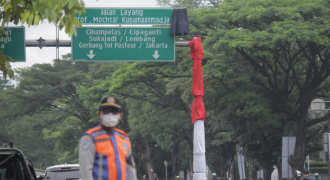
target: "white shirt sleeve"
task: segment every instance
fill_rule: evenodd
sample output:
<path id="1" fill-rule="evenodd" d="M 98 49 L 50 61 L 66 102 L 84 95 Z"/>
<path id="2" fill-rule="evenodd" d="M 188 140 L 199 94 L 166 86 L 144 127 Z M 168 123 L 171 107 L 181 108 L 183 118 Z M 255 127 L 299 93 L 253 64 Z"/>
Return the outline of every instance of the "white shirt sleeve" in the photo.
<path id="1" fill-rule="evenodd" d="M 127 166 L 126 170 L 127 174 L 127 180 L 137 180 L 136 168 L 131 167 Z"/>
<path id="2" fill-rule="evenodd" d="M 129 154 L 126 160 L 126 168 L 127 178 L 125 179 L 130 180 L 137 180 L 136 166 L 134 160 L 132 153 L 132 149 L 130 149 L 129 152 Z"/>
<path id="3" fill-rule="evenodd" d="M 79 155 L 80 173 L 80 178 L 83 180 L 93 180 L 93 165 L 95 156 L 96 148 L 94 143 L 89 135 L 85 135 L 80 139 L 79 146 Z"/>

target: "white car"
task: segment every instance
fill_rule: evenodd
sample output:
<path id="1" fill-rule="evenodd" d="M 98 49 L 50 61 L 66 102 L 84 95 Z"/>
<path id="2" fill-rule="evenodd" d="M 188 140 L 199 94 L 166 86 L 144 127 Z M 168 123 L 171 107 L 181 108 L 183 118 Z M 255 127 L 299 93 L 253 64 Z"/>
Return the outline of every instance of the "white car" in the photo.
<path id="1" fill-rule="evenodd" d="M 47 167 L 45 175 L 43 179 L 46 180 L 79 180 L 80 178 L 79 172 L 80 166 L 79 164 L 65 164 L 61 165 L 56 165 L 48 167 Z"/>

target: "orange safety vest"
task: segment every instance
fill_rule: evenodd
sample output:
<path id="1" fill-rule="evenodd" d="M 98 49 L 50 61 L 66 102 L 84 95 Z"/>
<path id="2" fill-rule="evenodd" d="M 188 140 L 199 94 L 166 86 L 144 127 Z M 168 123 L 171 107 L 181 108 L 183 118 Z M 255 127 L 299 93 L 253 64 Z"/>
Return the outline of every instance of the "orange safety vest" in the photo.
<path id="1" fill-rule="evenodd" d="M 128 136 L 125 132 L 121 130 L 116 128 L 113 133 L 105 131 L 100 125 L 87 131 L 84 135 L 88 135 L 91 137 L 96 148 L 95 156 L 93 166 L 93 176 L 94 180 L 100 180 L 98 179 L 107 180 L 126 180 L 126 165 L 134 165 L 134 162 L 128 162 L 133 161 L 131 149 L 131 144 Z"/>

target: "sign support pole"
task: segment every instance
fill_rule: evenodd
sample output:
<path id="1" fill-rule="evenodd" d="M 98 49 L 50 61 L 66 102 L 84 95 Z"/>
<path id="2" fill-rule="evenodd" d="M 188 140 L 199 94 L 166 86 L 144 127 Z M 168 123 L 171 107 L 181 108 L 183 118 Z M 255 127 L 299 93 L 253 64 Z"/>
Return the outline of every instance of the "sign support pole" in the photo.
<path id="1" fill-rule="evenodd" d="M 44 47 L 71 47 L 71 40 L 46 40 L 41 37 L 37 40 L 26 40 L 25 42 L 25 46 L 28 47 L 39 47 L 41 50 Z M 188 47 L 188 41 L 175 41 L 175 47 Z"/>
<path id="2" fill-rule="evenodd" d="M 60 26 L 56 25 L 56 60 L 59 60 L 59 45 L 58 47 L 59 39 L 59 27 Z"/>

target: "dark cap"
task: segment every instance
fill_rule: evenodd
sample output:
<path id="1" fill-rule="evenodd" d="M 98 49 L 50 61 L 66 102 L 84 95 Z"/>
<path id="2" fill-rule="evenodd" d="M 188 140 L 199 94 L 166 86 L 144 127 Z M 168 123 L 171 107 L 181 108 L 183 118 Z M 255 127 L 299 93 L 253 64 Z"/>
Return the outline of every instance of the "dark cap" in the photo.
<path id="1" fill-rule="evenodd" d="M 104 108 L 111 107 L 115 108 L 119 111 L 123 110 L 122 109 L 120 101 L 114 97 L 108 96 L 110 97 L 107 97 L 103 99 L 102 99 L 99 109 L 99 111 L 103 110 Z"/>
<path id="2" fill-rule="evenodd" d="M 309 170 L 308 169 L 304 169 L 302 172 L 302 173 L 307 175 L 308 173 L 309 175 Z"/>

